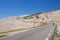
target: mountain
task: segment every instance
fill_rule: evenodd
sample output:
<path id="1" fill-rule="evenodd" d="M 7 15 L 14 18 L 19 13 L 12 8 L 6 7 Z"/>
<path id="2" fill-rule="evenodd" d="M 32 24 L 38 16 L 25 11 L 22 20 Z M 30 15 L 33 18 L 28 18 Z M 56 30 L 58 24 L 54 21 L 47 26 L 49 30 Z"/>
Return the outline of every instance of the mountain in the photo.
<path id="1" fill-rule="evenodd" d="M 60 10 L 56 10 L 56 11 L 47 12 L 35 14 L 29 16 L 25 16 L 26 19 L 35 19 L 33 18 L 38 19 L 45 21 L 45 22 L 49 21 L 58 22 L 60 19 Z"/>
<path id="2" fill-rule="evenodd" d="M 34 14 L 30 15 L 20 16 L 14 16 L 3 19 L 0 19 L 0 32 L 5 32 L 14 30 L 23 29 L 32 28 L 33 27 L 40 26 L 45 23 L 53 22 L 59 25 L 60 23 L 60 10 L 55 10 L 57 11 L 46 12 Z"/>

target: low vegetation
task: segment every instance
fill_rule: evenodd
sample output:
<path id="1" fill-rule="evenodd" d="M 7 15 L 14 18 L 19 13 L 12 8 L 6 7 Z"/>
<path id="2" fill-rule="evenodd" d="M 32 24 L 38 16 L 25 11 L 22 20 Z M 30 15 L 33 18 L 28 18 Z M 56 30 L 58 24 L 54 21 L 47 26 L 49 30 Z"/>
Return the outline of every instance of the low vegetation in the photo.
<path id="1" fill-rule="evenodd" d="M 1 35 L 0 33 L 0 37 L 4 37 L 8 35 L 8 33 L 2 33 Z"/>

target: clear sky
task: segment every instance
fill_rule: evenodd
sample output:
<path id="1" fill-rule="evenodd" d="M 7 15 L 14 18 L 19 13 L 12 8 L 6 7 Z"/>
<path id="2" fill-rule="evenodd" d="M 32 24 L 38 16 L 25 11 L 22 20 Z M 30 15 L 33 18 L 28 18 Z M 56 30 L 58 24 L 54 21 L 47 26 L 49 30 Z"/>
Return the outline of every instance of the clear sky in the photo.
<path id="1" fill-rule="evenodd" d="M 43 12 L 55 10 L 59 10 L 60 8 L 60 0 L 0 0 L 0 18 L 5 18 L 11 16 L 17 16 L 21 15 L 32 14 L 40 12 Z"/>

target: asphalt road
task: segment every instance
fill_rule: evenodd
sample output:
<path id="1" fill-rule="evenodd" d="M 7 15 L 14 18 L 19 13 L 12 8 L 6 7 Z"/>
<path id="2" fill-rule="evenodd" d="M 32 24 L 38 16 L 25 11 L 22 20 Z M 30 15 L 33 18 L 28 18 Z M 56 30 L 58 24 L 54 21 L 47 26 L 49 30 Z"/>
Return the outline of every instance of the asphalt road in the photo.
<path id="1" fill-rule="evenodd" d="M 44 26 L 33 29 L 32 30 L 20 33 L 14 35 L 6 38 L 0 39 L 1 40 L 52 40 L 54 32 L 55 26 L 51 23 L 48 24 Z"/>

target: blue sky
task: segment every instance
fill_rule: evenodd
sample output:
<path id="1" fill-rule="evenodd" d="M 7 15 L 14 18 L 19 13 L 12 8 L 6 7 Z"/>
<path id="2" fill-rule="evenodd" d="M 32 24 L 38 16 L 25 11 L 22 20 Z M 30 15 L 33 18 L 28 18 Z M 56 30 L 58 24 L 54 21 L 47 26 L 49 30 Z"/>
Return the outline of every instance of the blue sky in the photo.
<path id="1" fill-rule="evenodd" d="M 11 16 L 17 16 L 21 15 L 32 14 L 40 12 L 45 12 L 55 10 L 59 10 L 60 8 L 60 0 L 0 0 L 0 18 L 5 18 Z"/>

